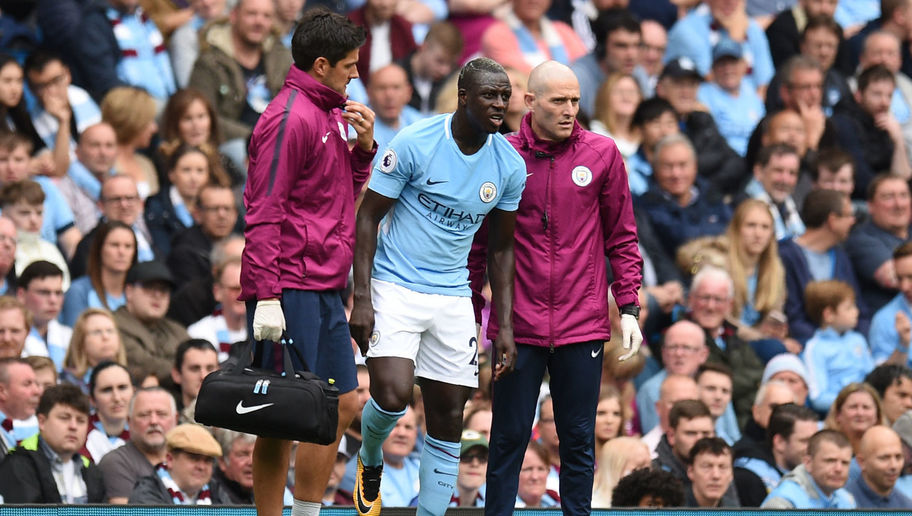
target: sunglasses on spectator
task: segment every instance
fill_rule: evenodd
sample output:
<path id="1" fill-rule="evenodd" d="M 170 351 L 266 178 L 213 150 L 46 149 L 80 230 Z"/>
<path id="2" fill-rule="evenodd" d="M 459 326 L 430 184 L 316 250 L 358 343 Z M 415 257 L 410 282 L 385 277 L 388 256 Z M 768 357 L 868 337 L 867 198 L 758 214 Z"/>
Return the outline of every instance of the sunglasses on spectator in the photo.
<path id="1" fill-rule="evenodd" d="M 467 464 L 472 463 L 476 459 L 482 464 L 486 464 L 488 460 L 488 453 L 468 453 L 461 456 L 460 461 Z"/>

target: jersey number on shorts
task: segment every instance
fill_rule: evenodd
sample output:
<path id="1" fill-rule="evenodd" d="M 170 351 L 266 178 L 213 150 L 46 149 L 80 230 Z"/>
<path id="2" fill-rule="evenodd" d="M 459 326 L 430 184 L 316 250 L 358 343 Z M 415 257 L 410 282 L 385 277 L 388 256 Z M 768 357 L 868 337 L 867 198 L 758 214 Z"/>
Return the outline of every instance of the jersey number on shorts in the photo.
<path id="1" fill-rule="evenodd" d="M 478 364 L 478 352 L 477 339 L 474 337 L 472 337 L 469 342 L 469 346 L 475 349 L 473 357 L 468 364 L 475 366 L 479 365 Z"/>

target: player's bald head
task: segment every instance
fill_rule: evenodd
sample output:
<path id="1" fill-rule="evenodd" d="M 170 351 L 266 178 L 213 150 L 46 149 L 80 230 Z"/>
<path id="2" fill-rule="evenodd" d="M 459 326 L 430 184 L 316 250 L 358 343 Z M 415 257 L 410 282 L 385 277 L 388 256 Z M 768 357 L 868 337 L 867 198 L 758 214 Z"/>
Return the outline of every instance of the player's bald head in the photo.
<path id="1" fill-rule="evenodd" d="M 551 60 L 543 63 L 537 66 L 530 72 L 528 84 L 528 91 L 537 96 L 541 95 L 558 84 L 563 84 L 574 83 L 578 89 L 578 79 L 572 70 L 567 66 L 556 61 Z"/>
<path id="2" fill-rule="evenodd" d="M 481 57 L 469 61 L 460 71 L 457 83 L 457 88 L 461 90 L 465 90 L 473 88 L 492 76 L 501 76 L 508 78 L 505 69 L 499 63 L 489 58 Z"/>

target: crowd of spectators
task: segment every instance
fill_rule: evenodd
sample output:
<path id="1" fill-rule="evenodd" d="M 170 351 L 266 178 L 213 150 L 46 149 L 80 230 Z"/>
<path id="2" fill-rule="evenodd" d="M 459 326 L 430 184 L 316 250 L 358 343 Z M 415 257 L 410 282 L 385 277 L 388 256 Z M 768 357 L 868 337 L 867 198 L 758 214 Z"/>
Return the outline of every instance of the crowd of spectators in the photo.
<path id="1" fill-rule="evenodd" d="M 640 323 L 648 346 L 622 364 L 615 340 L 605 343 L 602 393 L 596 411 L 594 506 L 829 508 L 912 508 L 912 194 L 912 0 L 675 0 L 313 0 L 307 4 L 343 13 L 368 32 L 348 94 L 376 111 L 375 138 L 381 151 L 400 129 L 419 119 L 456 108 L 455 70 L 472 56 L 489 56 L 507 67 L 513 91 L 501 131 L 516 131 L 526 110 L 524 96 L 529 70 L 549 58 L 570 66 L 580 82 L 580 124 L 615 141 L 626 164 L 644 263 Z M 7 503 L 251 504 L 253 436 L 194 424 L 194 406 L 203 378 L 232 356 L 233 344 L 247 339 L 246 305 L 239 301 L 247 138 L 292 65 L 290 41 L 305 0 L 0 0 L 0 477 L 0 496 Z M 520 475 L 516 507 L 559 507 L 559 437 L 546 381 Z M 479 389 L 467 406 L 454 506 L 483 506 L 491 418 L 490 367 L 483 359 Z M 420 390 L 384 444 L 383 505 L 414 506 L 419 487 L 417 449 L 424 424 Z M 361 420 L 347 429 L 323 500 L 326 505 L 351 504 Z M 360 404 L 370 398 L 367 368 L 358 368 Z M 284 497 L 291 504 L 293 473 Z"/>

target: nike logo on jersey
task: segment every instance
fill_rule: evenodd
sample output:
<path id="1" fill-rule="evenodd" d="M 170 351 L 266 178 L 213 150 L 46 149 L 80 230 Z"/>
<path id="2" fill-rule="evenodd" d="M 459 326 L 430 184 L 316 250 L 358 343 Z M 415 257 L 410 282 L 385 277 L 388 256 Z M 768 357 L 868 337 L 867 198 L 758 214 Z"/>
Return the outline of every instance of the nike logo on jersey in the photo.
<path id="1" fill-rule="evenodd" d="M 429 177 L 426 182 L 427 186 L 431 186 L 443 183 L 447 183 L 448 181 L 446 180 L 432 181 Z"/>
<path id="2" fill-rule="evenodd" d="M 242 415 L 257 411 L 268 407 L 274 405 L 274 403 L 270 403 L 258 405 L 250 406 L 247 407 L 243 406 L 243 401 L 239 401 L 236 407 L 236 414 Z"/>
<path id="3" fill-rule="evenodd" d="M 322 142 L 325 144 L 327 142 L 329 135 L 330 137 L 331 132 L 327 132 L 322 138 Z"/>
<path id="4" fill-rule="evenodd" d="M 451 473 L 442 471 L 438 470 L 440 469 L 434 468 L 434 473 L 444 475 L 452 476 L 456 476 L 458 475 Z"/>
<path id="5" fill-rule="evenodd" d="M 597 358 L 601 352 L 602 351 L 602 347 L 600 347 L 596 350 L 591 351 L 591 357 L 593 358 Z"/>

